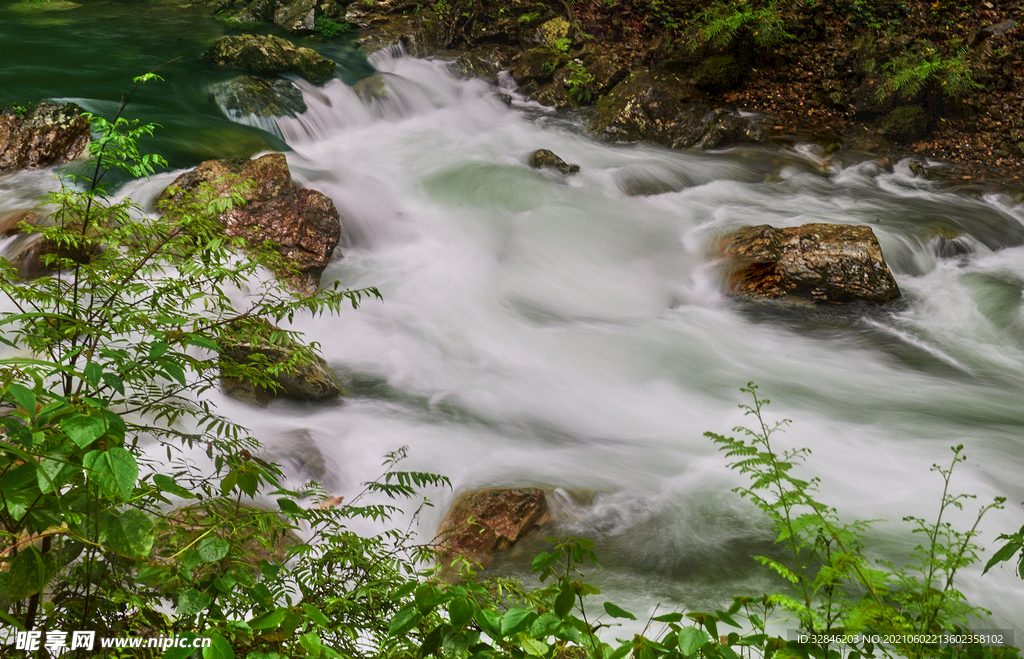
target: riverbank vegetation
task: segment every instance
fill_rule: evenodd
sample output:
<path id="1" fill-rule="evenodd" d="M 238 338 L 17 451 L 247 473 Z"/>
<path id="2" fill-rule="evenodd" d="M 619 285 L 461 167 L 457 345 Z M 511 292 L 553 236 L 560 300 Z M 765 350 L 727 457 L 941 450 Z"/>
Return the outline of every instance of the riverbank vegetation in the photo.
<path id="1" fill-rule="evenodd" d="M 809 451 L 778 448 L 777 435 L 786 422 L 771 423 L 755 387 L 747 386 L 752 429 L 735 429 L 740 438 L 709 434 L 751 483 L 738 491 L 771 518 L 784 556 L 757 559 L 791 586 L 766 594 L 721 593 L 722 609 L 653 614 L 641 631 L 622 641 L 616 638 L 615 620 L 640 620 L 585 582 L 581 568 L 597 561 L 597 547 L 585 539 L 564 539 L 534 559 L 532 567 L 546 585 L 532 590 L 510 580 L 478 577 L 467 564 L 449 566 L 460 578 L 440 578 L 430 545 L 397 528 L 367 538 L 348 528 L 356 517 L 386 522 L 400 501 L 416 501 L 422 488 L 449 486 L 443 475 L 398 470 L 405 451 L 385 455 L 384 473 L 348 503 L 332 499 L 314 483 L 300 490 L 284 488 L 279 467 L 262 459 L 256 439 L 214 409 L 201 395 L 227 376 L 275 389 L 275 374 L 315 360 L 315 346 L 296 349 L 285 363 L 229 359 L 221 349 L 228 334 L 281 345 L 292 334 L 255 320 L 334 312 L 380 296 L 376 290 L 328 288 L 308 297 L 291 293 L 266 273 L 294 269 L 273 249 L 225 237 L 215 216 L 245 199 L 239 191 L 252 182 L 236 181 L 234 192 L 220 196 L 208 185 L 165 206 L 156 220 L 111 197 L 102 180 L 112 170 L 143 177 L 161 163 L 138 152 L 137 140 L 154 128 L 118 117 L 92 118 L 100 137 L 91 144 L 92 172 L 47 197 L 56 226 L 21 228 L 42 233 L 45 276 L 25 282 L 6 260 L 0 290 L 14 308 L 0 315 L 4 343 L 14 352 L 0 362 L 3 436 L 0 440 L 0 617 L 11 632 L 4 656 L 56 656 L 71 630 L 93 630 L 98 638 L 209 638 L 208 647 L 78 648 L 70 656 L 279 659 L 285 657 L 467 657 L 637 659 L 700 657 L 1016 657 L 1012 648 L 974 643 L 942 645 L 942 634 L 963 632 L 981 610 L 955 588 L 955 576 L 981 558 L 976 529 L 956 530 L 943 515 L 970 502 L 951 487 L 953 467 L 964 458 L 957 446 L 949 466 L 936 467 L 942 486 L 937 520 L 910 519 L 911 531 L 923 540 L 905 565 L 875 563 L 865 540 L 868 522 L 846 522 L 840 511 L 816 500 L 816 480 L 802 480 L 797 470 Z M 818 635 L 807 642 L 778 636 L 782 627 Z M 1009 535 L 997 559 L 1010 560 L 1021 548 Z M 867 634 L 847 643 L 834 643 L 834 635 Z M 978 519 L 1001 501 L 980 505 Z"/>

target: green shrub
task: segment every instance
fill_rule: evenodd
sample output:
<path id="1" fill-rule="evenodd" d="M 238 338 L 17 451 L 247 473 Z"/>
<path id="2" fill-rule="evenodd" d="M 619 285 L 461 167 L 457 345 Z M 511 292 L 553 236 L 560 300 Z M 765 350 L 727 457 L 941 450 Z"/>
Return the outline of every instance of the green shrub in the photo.
<path id="1" fill-rule="evenodd" d="M 695 49 L 702 45 L 707 44 L 715 48 L 725 48 L 731 46 L 741 35 L 748 37 L 758 46 L 765 47 L 776 45 L 792 39 L 793 35 L 784 29 L 781 8 L 782 0 L 768 0 L 762 3 L 751 0 L 734 0 L 730 2 L 716 2 L 709 7 L 695 14 L 691 20 L 691 47 Z"/>
<path id="2" fill-rule="evenodd" d="M 314 19 L 314 31 L 327 37 L 334 37 L 343 34 L 354 32 L 352 24 L 345 22 L 338 22 L 330 18 L 321 16 Z"/>
<path id="3" fill-rule="evenodd" d="M 907 99 L 913 98 L 927 85 L 932 85 L 945 96 L 952 98 L 961 98 L 973 90 L 983 89 L 982 85 L 973 80 L 973 72 L 966 48 L 961 48 L 952 56 L 942 56 L 933 45 L 921 51 L 912 51 L 904 53 L 883 67 L 887 78 L 886 84 L 878 90 L 878 96 L 883 99 L 888 92 Z"/>

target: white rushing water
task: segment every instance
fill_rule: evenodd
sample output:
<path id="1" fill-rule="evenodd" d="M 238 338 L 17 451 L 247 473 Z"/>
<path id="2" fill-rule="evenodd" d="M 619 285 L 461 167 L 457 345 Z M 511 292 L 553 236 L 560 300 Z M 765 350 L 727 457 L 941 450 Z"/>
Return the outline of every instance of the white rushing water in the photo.
<path id="1" fill-rule="evenodd" d="M 319 345 L 352 394 L 342 402 L 317 406 L 280 402 L 260 410 L 219 397 L 220 408 L 254 431 L 273 455 L 288 456 L 298 431 L 306 431 L 326 458 L 326 487 L 349 497 L 378 472 L 383 454 L 408 444 L 407 468 L 446 474 L 458 490 L 491 486 L 553 487 L 560 531 L 593 538 L 609 571 L 591 574 L 609 598 L 640 614 L 655 605 L 701 610 L 724 605 L 731 594 L 762 592 L 772 585 L 750 556 L 770 551 L 771 535 L 761 515 L 729 490 L 742 482 L 703 434 L 750 422 L 736 406 L 748 401 L 738 388 L 753 380 L 772 401 L 767 416 L 794 420 L 779 445 L 814 449 L 804 474 L 821 478 L 821 497 L 845 518 L 883 519 L 869 539 L 876 555 L 898 561 L 913 548 L 903 515 L 935 516 L 943 485 L 929 465 L 948 462 L 951 445 L 964 443 L 969 460 L 956 469 L 955 489 L 978 495 L 977 504 L 1006 495 L 1007 507 L 984 520 L 982 545 L 1024 524 L 1024 414 L 1020 397 L 1024 376 L 1024 247 L 992 250 L 1002 229 L 1024 223 L 1024 209 L 995 196 L 977 200 L 940 192 L 900 167 L 890 174 L 869 163 L 839 168 L 807 155 L 747 149 L 718 153 L 681 153 L 648 146 L 601 144 L 570 119 L 518 98 L 508 108 L 485 81 L 453 79 L 443 63 L 379 54 L 380 86 L 361 96 L 337 80 L 321 88 L 303 87 L 308 113 L 279 121 L 297 181 L 328 194 L 339 208 L 347 244 L 323 276 L 351 287 L 378 286 L 385 299 L 335 317 L 297 319 L 296 326 Z M 892 307 L 800 308 L 737 303 L 725 297 L 711 249 L 716 233 L 745 224 L 795 226 L 812 221 L 872 225 L 905 297 Z M 974 627 L 1024 627 L 1024 584 L 1004 568 L 982 578 L 977 568 L 959 582 L 972 601 L 996 612 Z M 936 259 L 928 227 L 962 228 L 978 252 L 966 259 Z M 550 149 L 582 170 L 568 177 L 527 167 L 526 156 L 537 148 Z M 675 193 L 630 198 L 621 187 L 636 176 L 686 186 Z M 429 538 L 454 494 L 436 490 L 418 528 Z M 533 545 L 514 549 L 502 569 L 522 573 Z"/>

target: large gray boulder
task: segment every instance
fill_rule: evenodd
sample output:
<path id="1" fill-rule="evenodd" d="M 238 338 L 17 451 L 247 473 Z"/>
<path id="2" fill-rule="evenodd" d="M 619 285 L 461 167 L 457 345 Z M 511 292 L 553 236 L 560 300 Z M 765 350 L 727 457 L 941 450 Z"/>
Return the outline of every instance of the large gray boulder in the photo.
<path id="1" fill-rule="evenodd" d="M 44 102 L 37 105 L 26 113 L 16 112 L 12 107 L 0 111 L 0 174 L 24 168 L 43 168 L 58 165 L 83 155 L 90 141 L 90 125 L 79 106 L 70 103 L 58 104 Z"/>
<path id="2" fill-rule="evenodd" d="M 335 63 L 311 49 L 296 47 L 291 41 L 271 35 L 259 35 L 245 34 L 222 37 L 215 42 L 208 51 L 209 58 L 217 64 L 263 74 L 276 74 L 286 72 L 294 72 L 314 84 L 321 84 L 333 78 Z"/>
<path id="3" fill-rule="evenodd" d="M 819 223 L 781 229 L 765 225 L 744 227 L 722 236 L 721 247 L 726 256 L 730 289 L 735 294 L 748 297 L 841 304 L 859 300 L 870 303 L 883 303 L 899 298 L 901 293 L 883 257 L 879 244 L 870 227 Z"/>
<path id="4" fill-rule="evenodd" d="M 243 195 L 245 203 L 221 214 L 219 218 L 226 235 L 242 237 L 253 247 L 261 246 L 268 240 L 275 244 L 277 250 L 298 272 L 280 273 L 303 294 L 311 294 L 317 290 L 321 274 L 334 253 L 340 239 L 341 231 L 339 214 L 331 199 L 321 193 L 293 185 L 284 154 L 269 154 L 255 160 L 227 159 L 202 162 L 197 168 L 181 174 L 161 196 L 171 210 L 182 202 L 185 194 L 196 191 L 203 184 L 210 185 L 222 197 L 229 196 L 230 183 L 225 179 L 238 178 L 255 182 L 255 186 Z"/>

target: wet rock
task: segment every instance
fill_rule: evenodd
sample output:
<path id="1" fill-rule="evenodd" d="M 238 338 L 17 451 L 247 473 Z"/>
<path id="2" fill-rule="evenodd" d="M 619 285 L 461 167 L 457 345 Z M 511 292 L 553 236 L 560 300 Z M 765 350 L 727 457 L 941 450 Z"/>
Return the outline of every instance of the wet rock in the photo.
<path id="1" fill-rule="evenodd" d="M 624 170 L 617 175 L 618 187 L 628 196 L 649 196 L 677 192 L 693 184 L 680 174 L 656 171 L 650 171 L 640 166 L 635 166 Z"/>
<path id="2" fill-rule="evenodd" d="M 308 33 L 314 31 L 315 12 L 318 0 L 296 0 L 288 4 L 282 3 L 274 13 L 274 23 L 283 27 L 290 32 L 301 33 Z"/>
<path id="3" fill-rule="evenodd" d="M 885 116 L 880 123 L 882 134 L 885 138 L 897 143 L 908 143 L 924 138 L 928 131 L 928 119 L 926 113 L 919 105 L 909 105 L 896 108 Z"/>
<path id="4" fill-rule="evenodd" d="M 523 52 L 516 60 L 511 71 L 512 76 L 516 81 L 521 83 L 534 81 L 543 82 L 552 80 L 555 70 L 567 61 L 565 55 L 546 46 L 540 46 Z"/>
<path id="5" fill-rule="evenodd" d="M 536 488 L 519 488 L 515 489 L 491 489 L 466 492 L 456 498 L 438 531 L 439 551 L 446 563 L 456 556 L 464 556 L 478 560 L 486 559 L 487 555 L 507 549 L 543 521 L 548 509 L 544 492 Z"/>
<path id="6" fill-rule="evenodd" d="M 210 98 L 232 118 L 247 116 L 268 117 L 293 116 L 307 110 L 301 93 L 291 82 L 281 79 L 270 79 L 253 76 L 244 76 L 210 86 Z"/>
<path id="7" fill-rule="evenodd" d="M 863 117 L 875 117 L 883 115 L 891 111 L 895 104 L 895 97 L 887 87 L 888 81 L 882 74 L 873 72 L 864 76 L 861 82 L 851 95 L 851 102 L 857 115 Z"/>
<path id="8" fill-rule="evenodd" d="M 263 74 L 274 74 L 293 71 L 314 84 L 321 84 L 333 78 L 335 63 L 309 48 L 298 48 L 290 41 L 270 35 L 255 35 L 247 34 L 221 37 L 210 48 L 208 54 L 214 63 Z"/>
<path id="9" fill-rule="evenodd" d="M 625 54 L 609 48 L 587 44 L 580 56 L 582 63 L 593 79 L 591 83 L 594 93 L 598 96 L 604 95 L 629 75 L 631 62 Z"/>
<path id="10" fill-rule="evenodd" d="M 464 53 L 449 65 L 449 70 L 455 75 L 464 78 L 482 78 L 493 83 L 497 82 L 498 74 L 501 69 L 500 63 L 493 58 L 486 58 L 473 53 Z"/>
<path id="11" fill-rule="evenodd" d="M 692 78 L 695 85 L 701 89 L 711 92 L 720 92 L 732 89 L 739 83 L 741 66 L 733 55 L 714 55 L 702 61 L 692 72 Z"/>
<path id="12" fill-rule="evenodd" d="M 384 78 L 379 74 L 374 74 L 356 82 L 352 87 L 352 91 L 365 103 L 370 103 L 374 101 L 381 102 L 389 98 L 389 93 Z"/>
<path id="13" fill-rule="evenodd" d="M 841 304 L 860 300 L 870 303 L 884 303 L 900 297 L 900 291 L 882 255 L 880 247 L 870 227 L 828 224 L 808 224 L 799 227 L 778 229 L 767 225 L 747 227 L 731 232 L 721 239 L 721 249 L 727 255 L 730 287 L 734 294 L 748 297 Z"/>
<path id="14" fill-rule="evenodd" d="M 969 240 L 962 236 L 952 238 L 942 235 L 940 235 L 933 240 L 931 244 L 933 251 L 938 258 L 956 258 L 973 254 L 976 251 L 974 246 Z"/>
<path id="15" fill-rule="evenodd" d="M 538 149 L 531 153 L 528 160 L 530 166 L 536 169 L 544 168 L 545 167 L 555 169 L 566 175 L 579 172 L 581 166 L 574 164 L 569 164 L 549 150 L 543 149 Z"/>
<path id="16" fill-rule="evenodd" d="M 246 203 L 219 215 L 226 235 L 243 237 L 254 247 L 270 241 L 276 244 L 275 249 L 299 271 L 282 273 L 301 293 L 311 294 L 317 290 L 321 274 L 334 253 L 341 234 L 339 213 L 330 198 L 318 192 L 293 185 L 284 154 L 269 154 L 255 160 L 229 159 L 207 161 L 178 177 L 170 187 L 179 188 L 185 193 L 194 192 L 203 184 L 211 185 L 218 195 L 228 197 L 230 184 L 223 179 L 236 178 L 255 181 L 255 187 L 243 195 Z M 173 210 L 182 200 L 182 191 L 172 195 L 165 189 L 159 201 L 168 200 L 169 209 Z"/>
<path id="17" fill-rule="evenodd" d="M 289 337 L 272 342 L 265 337 L 271 332 L 282 332 L 279 328 L 260 318 L 248 323 L 239 322 L 232 325 L 230 338 L 221 341 L 221 379 L 225 395 L 252 404 L 265 405 L 277 398 L 285 398 L 298 401 L 322 402 L 339 397 L 342 392 L 324 359 L 317 357 L 312 362 L 304 363 L 296 357 L 297 342 Z M 285 372 L 272 376 L 272 380 L 280 387 L 276 390 L 256 384 L 247 380 L 226 375 L 231 365 L 249 363 L 266 368 L 283 365 L 290 362 L 294 365 Z"/>
<path id="18" fill-rule="evenodd" d="M 80 107 L 72 103 L 57 104 L 45 102 L 37 105 L 22 116 L 10 108 L 0 111 L 0 174 L 24 168 L 42 168 L 55 166 L 74 159 L 84 154 L 90 141 L 90 126 Z"/>

